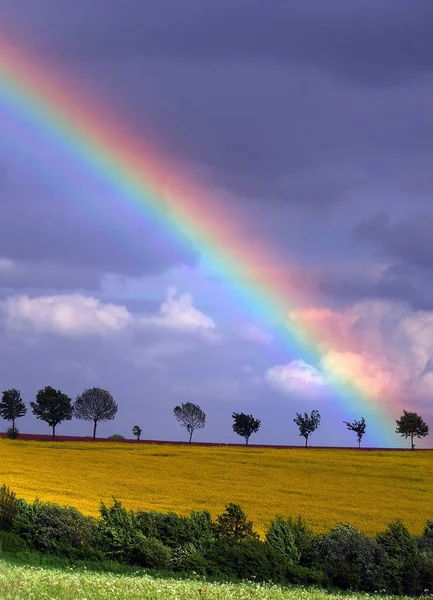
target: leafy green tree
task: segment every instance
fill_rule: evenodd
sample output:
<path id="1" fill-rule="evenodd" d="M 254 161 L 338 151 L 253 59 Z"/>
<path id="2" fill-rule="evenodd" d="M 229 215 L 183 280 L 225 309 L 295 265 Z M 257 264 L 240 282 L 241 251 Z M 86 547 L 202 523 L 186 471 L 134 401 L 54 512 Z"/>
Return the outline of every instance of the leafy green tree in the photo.
<path id="1" fill-rule="evenodd" d="M 100 388 L 93 388 L 85 390 L 82 394 L 77 397 L 73 408 L 75 418 L 93 422 L 93 439 L 97 438 L 96 437 L 97 422 L 104 421 L 113 420 L 118 410 L 118 406 L 109 392 Z"/>
<path id="2" fill-rule="evenodd" d="M 52 429 L 52 434 L 54 440 L 55 438 L 55 430 L 56 426 L 64 421 L 68 421 L 72 419 L 73 413 L 73 408 L 71 399 L 59 390 L 56 390 L 49 385 L 44 388 L 39 390 L 36 395 L 36 402 L 30 402 L 33 414 L 39 419 L 46 422 Z"/>
<path id="3" fill-rule="evenodd" d="M 225 507 L 225 512 L 217 517 L 215 525 L 215 530 L 218 536 L 230 538 L 236 541 L 240 541 L 248 539 L 259 539 L 259 534 L 253 531 L 253 525 L 252 521 L 248 521 L 246 515 L 238 504 L 230 503 Z"/>
<path id="4" fill-rule="evenodd" d="M 360 421 L 356 420 L 355 419 L 352 423 L 350 422 L 342 421 L 347 425 L 347 429 L 353 431 L 357 434 L 357 438 L 359 447 L 360 448 L 362 438 L 365 433 L 366 429 L 366 423 L 364 418 L 362 417 Z"/>
<path id="5" fill-rule="evenodd" d="M 317 410 L 313 410 L 310 415 L 305 412 L 303 417 L 300 413 L 296 413 L 296 417 L 294 419 L 295 424 L 298 426 L 299 431 L 299 435 L 305 438 L 305 447 L 307 447 L 308 441 L 309 436 L 319 427 L 321 418 L 319 413 Z"/>
<path id="6" fill-rule="evenodd" d="M 282 516 L 277 516 L 270 524 L 265 537 L 267 545 L 268 544 L 282 554 L 291 562 L 298 563 L 300 558 L 300 555 L 296 546 L 296 542 L 291 520 L 285 520 Z"/>
<path id="7" fill-rule="evenodd" d="M 396 432 L 406 439 L 411 438 L 411 448 L 413 451 L 415 447 L 414 442 L 414 437 L 421 438 L 426 437 L 429 432 L 429 427 L 422 418 L 416 413 L 403 410 L 403 414 L 399 420 L 396 420 L 397 425 Z"/>
<path id="8" fill-rule="evenodd" d="M 202 409 L 198 405 L 188 402 L 174 408 L 174 416 L 187 430 L 190 435 L 189 440 L 191 444 L 193 432 L 197 429 L 205 428 L 206 415 Z"/>
<path id="9" fill-rule="evenodd" d="M 21 397 L 20 391 L 13 389 L 2 391 L 2 399 L 0 403 L 0 417 L 7 421 L 12 422 L 12 429 L 10 437 L 16 437 L 15 433 L 17 433 L 15 425 L 15 420 L 22 417 L 27 413 L 27 409 Z"/>
<path id="10" fill-rule="evenodd" d="M 235 420 L 232 426 L 233 431 L 245 439 L 247 445 L 252 434 L 257 432 L 260 428 L 261 422 L 259 419 L 255 419 L 252 415 L 247 415 L 243 413 L 237 413 L 233 412 L 231 417 Z"/>
<path id="11" fill-rule="evenodd" d="M 137 425 L 135 425 L 132 430 L 133 435 L 136 437 L 137 437 L 137 442 L 139 442 L 142 433 L 142 429 Z"/>

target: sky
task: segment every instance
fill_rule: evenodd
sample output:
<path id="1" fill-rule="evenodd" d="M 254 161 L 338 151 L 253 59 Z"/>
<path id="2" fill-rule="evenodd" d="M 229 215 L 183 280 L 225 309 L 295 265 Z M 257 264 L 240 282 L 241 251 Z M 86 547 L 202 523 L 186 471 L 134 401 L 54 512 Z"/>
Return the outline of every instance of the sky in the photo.
<path id="1" fill-rule="evenodd" d="M 188 434 L 173 417 L 173 408 L 184 401 L 199 404 L 207 415 L 206 428 L 195 433 L 194 440 L 226 443 L 243 441 L 231 431 L 232 412 L 245 412 L 261 419 L 261 428 L 250 442 L 269 444 L 302 444 L 293 417 L 317 408 L 323 418 L 310 443 L 318 445 L 356 445 L 356 439 L 342 421 L 362 418 L 362 404 L 349 397 L 337 401 L 332 377 L 356 383 L 361 377 L 379 404 L 398 395 L 401 403 L 389 409 L 387 427 L 393 432 L 402 407 L 418 412 L 433 426 L 433 168 L 433 3 L 429 0 L 311 0 L 307 2 L 284 0 L 147 0 L 1 0 L 0 31 L 69 81 L 73 89 L 83 90 L 115 118 L 205 191 L 207 201 L 223 208 L 249 240 L 259 240 L 277 260 L 262 267 L 282 275 L 296 268 L 301 284 L 316 291 L 287 316 L 308 323 L 312 345 L 317 322 L 332 335 L 316 366 L 280 343 L 266 323 L 257 322 L 248 304 L 237 301 L 224 281 L 209 269 L 201 248 L 188 239 L 181 244 L 154 229 L 144 213 L 125 212 L 122 196 L 107 199 L 89 173 L 86 189 L 64 191 L 53 175 L 67 168 L 55 147 L 30 150 L 11 137 L 6 113 L 0 110 L 0 378 L 2 389 L 18 388 L 28 404 L 39 388 L 50 385 L 74 398 L 89 386 L 109 389 L 120 407 L 115 421 L 99 424 L 100 436 L 120 433 L 130 438 L 133 425 L 141 425 L 144 439 L 187 440 Z M 90 424 L 75 420 L 58 426 L 58 435 L 91 434 Z M 30 412 L 17 425 L 22 432 L 50 433 Z M 364 445 L 382 445 L 379 428 L 368 422 Z M 395 433 L 394 446 L 408 445 Z M 417 445 L 431 446 L 430 436 Z"/>

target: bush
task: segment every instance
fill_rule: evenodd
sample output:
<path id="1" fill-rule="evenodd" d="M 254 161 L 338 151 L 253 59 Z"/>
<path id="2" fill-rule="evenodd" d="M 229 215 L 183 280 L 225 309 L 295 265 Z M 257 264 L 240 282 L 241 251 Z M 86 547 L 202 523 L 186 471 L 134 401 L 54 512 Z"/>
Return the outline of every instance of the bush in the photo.
<path id="1" fill-rule="evenodd" d="M 295 538 L 291 524 L 288 520 L 284 520 L 281 516 L 277 516 L 270 524 L 266 534 L 266 543 L 282 554 L 287 558 L 288 562 L 295 563 L 299 563 L 299 554 L 295 544 Z"/>
<path id="2" fill-rule="evenodd" d="M 11 426 L 6 430 L 6 434 L 8 439 L 17 439 L 19 435 L 19 431 L 15 426 L 15 428 Z"/>
<path id="3" fill-rule="evenodd" d="M 193 543 L 188 543 L 183 546 L 175 548 L 172 552 L 172 555 L 170 563 L 170 568 L 175 571 L 194 572 L 204 576 L 207 571 L 207 563 L 202 553 L 198 551 Z"/>
<path id="4" fill-rule="evenodd" d="M 252 521 L 248 521 L 246 515 L 238 504 L 230 503 L 225 507 L 225 512 L 217 517 L 215 525 L 216 536 L 229 538 L 238 541 L 249 539 L 259 539 L 259 535 L 253 531 L 253 525 Z"/>
<path id="5" fill-rule="evenodd" d="M 192 541 L 190 537 L 190 530 L 187 517 L 178 516 L 175 512 L 163 513 L 152 511 L 145 512 L 143 511 L 137 511 L 135 518 L 136 525 L 141 532 L 147 537 L 152 537 L 159 540 L 165 545 L 172 548 L 182 546 L 190 541 Z"/>
<path id="6" fill-rule="evenodd" d="M 256 539 L 250 539 L 238 541 L 232 538 L 219 538 L 209 546 L 204 556 L 207 563 L 208 574 L 214 576 L 233 577 L 261 581 L 272 581 L 276 583 L 282 583 L 286 581 L 287 561 L 284 556 L 268 545 Z"/>
<path id="7" fill-rule="evenodd" d="M 27 546 L 25 542 L 17 535 L 11 532 L 7 531 L 0 531 L 0 552 L 7 552 L 16 553 L 23 552 L 27 550 Z"/>
<path id="8" fill-rule="evenodd" d="M 290 526 L 294 536 L 295 546 L 299 554 L 299 562 L 301 566 L 309 567 L 315 564 L 318 556 L 315 541 L 315 537 L 309 525 L 303 520 L 301 516 L 299 516 L 295 519 L 289 517 L 286 521 L 287 525 Z"/>
<path id="9" fill-rule="evenodd" d="M 361 533 L 351 525 L 339 523 L 329 533 L 319 536 L 317 543 L 320 561 L 329 583 L 344 589 L 351 589 L 372 591 L 384 588 L 384 578 L 381 566 L 383 562 L 382 554 L 378 545 L 375 540 Z"/>
<path id="10" fill-rule="evenodd" d="M 171 555 L 170 550 L 159 540 L 152 536 L 146 536 L 141 529 L 137 518 L 133 511 L 126 510 L 118 500 L 114 499 L 113 506 L 107 507 L 102 501 L 100 508 L 101 521 L 99 525 L 102 547 L 107 557 L 118 561 L 150 568 L 164 569 L 169 566 Z"/>
<path id="11" fill-rule="evenodd" d="M 108 439 L 113 440 L 123 440 L 126 438 L 123 435 L 119 434 L 114 434 L 110 436 L 109 435 Z"/>
<path id="12" fill-rule="evenodd" d="M 194 546 L 197 549 L 201 551 L 211 543 L 215 538 L 215 532 L 214 527 L 210 513 L 206 510 L 201 511 L 192 511 L 187 521 L 188 538 Z"/>
<path id="13" fill-rule="evenodd" d="M 426 525 L 424 529 L 423 534 L 417 541 L 417 546 L 418 544 L 419 549 L 428 552 L 433 552 L 433 521 L 427 519 Z"/>
<path id="14" fill-rule="evenodd" d="M 389 591 L 398 594 L 417 594 L 420 590 L 420 581 L 419 581 L 421 561 L 420 554 L 415 538 L 411 535 L 402 521 L 397 519 L 392 522 L 384 532 L 380 533 L 376 536 L 377 541 L 385 553 L 388 561 L 388 568 L 387 575 Z"/>
<path id="15" fill-rule="evenodd" d="M 286 577 L 288 582 L 293 584 L 312 585 L 321 585 L 325 582 L 325 577 L 324 573 L 320 569 L 311 567 L 306 567 L 295 563 L 291 563 L 288 567 L 286 573 Z"/>
<path id="16" fill-rule="evenodd" d="M 102 557 L 97 548 L 97 523 L 95 519 L 83 515 L 73 507 L 62 507 L 56 504 L 39 502 L 38 498 L 33 504 L 28 504 L 23 499 L 19 501 L 20 509 L 13 521 L 13 531 L 17 534 L 31 547 L 39 551 L 70 558 L 81 558 L 98 559 Z"/>
<path id="17" fill-rule="evenodd" d="M 15 493 L 8 488 L 5 484 L 0 487 L 0 530 L 5 531 L 10 531 L 12 528 L 13 521 L 19 510 L 19 502 L 16 497 Z"/>

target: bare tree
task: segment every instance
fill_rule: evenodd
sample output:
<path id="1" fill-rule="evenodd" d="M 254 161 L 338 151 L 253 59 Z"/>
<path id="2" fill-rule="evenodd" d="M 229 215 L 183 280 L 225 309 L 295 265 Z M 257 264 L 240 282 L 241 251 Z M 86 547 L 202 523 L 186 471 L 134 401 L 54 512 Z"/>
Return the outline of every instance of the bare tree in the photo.
<path id="1" fill-rule="evenodd" d="M 206 415 L 202 409 L 198 405 L 188 402 L 174 408 L 174 413 L 175 417 L 187 430 L 190 435 L 189 440 L 191 444 L 193 432 L 197 429 L 205 428 Z"/>
<path id="2" fill-rule="evenodd" d="M 99 388 L 93 388 L 85 390 L 82 394 L 77 397 L 73 408 L 75 417 L 84 420 L 94 422 L 93 433 L 93 440 L 96 436 L 97 422 L 104 421 L 113 420 L 117 412 L 118 407 L 111 394 L 106 390 Z"/>

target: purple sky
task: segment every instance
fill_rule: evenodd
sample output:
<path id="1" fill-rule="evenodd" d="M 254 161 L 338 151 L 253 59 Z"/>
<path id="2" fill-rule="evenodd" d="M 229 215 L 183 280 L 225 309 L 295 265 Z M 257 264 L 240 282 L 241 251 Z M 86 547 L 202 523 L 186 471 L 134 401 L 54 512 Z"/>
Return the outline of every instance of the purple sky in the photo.
<path id="1" fill-rule="evenodd" d="M 356 354 L 330 348 L 314 367 L 279 347 L 268 331 L 252 321 L 247 307 L 235 305 L 224 284 L 203 268 L 201 250 L 188 242 L 181 248 L 152 230 L 144 218 L 117 215 L 123 200 L 115 197 L 107 210 L 102 191 L 89 177 L 85 200 L 65 191 L 49 174 L 65 168 L 54 147 L 38 158 L 11 138 L 0 102 L 0 378 L 2 389 L 17 387 L 29 403 L 38 388 L 51 384 L 74 397 L 86 387 L 101 386 L 110 390 L 120 405 L 116 421 L 100 425 L 100 435 L 130 434 L 133 424 L 141 425 L 145 439 L 186 439 L 186 433 L 173 418 L 174 405 L 188 401 L 197 403 L 207 412 L 207 427 L 196 435 L 197 441 L 240 441 L 231 430 L 231 412 L 249 412 L 262 419 L 262 428 L 253 440 L 258 443 L 302 443 L 292 419 L 297 411 L 320 410 L 323 423 L 312 439 L 312 444 L 352 444 L 357 442 L 341 421 L 363 416 L 361 408 L 348 401 L 345 410 L 335 404 L 332 377 L 367 377 L 380 399 L 396 388 L 407 396 L 406 407 L 420 412 L 433 426 L 433 168 L 433 3 L 429 0 L 311 0 L 307 2 L 284 0 L 148 0 L 1 0 L 0 30 L 57 68 L 75 85 L 83 88 L 177 164 L 216 198 L 225 198 L 243 216 L 242 231 L 267 243 L 279 257 L 280 268 L 297 266 L 321 291 L 314 308 L 339 337 L 360 339 Z M 58 433 L 90 433 L 91 425 L 76 421 L 59 426 Z M 21 431 L 49 431 L 29 413 L 19 424 Z M 381 442 L 371 422 L 364 441 L 366 445 Z M 406 444 L 396 434 L 395 445 Z"/>

